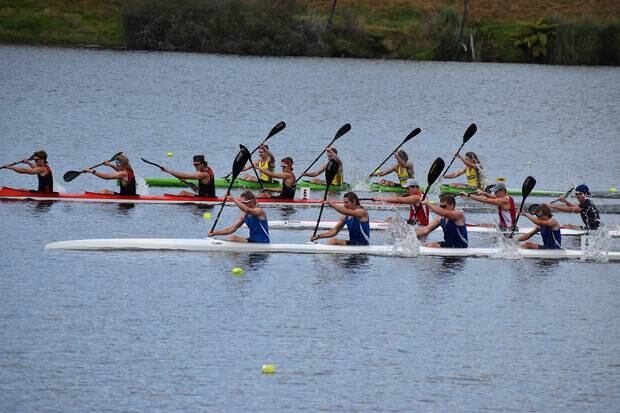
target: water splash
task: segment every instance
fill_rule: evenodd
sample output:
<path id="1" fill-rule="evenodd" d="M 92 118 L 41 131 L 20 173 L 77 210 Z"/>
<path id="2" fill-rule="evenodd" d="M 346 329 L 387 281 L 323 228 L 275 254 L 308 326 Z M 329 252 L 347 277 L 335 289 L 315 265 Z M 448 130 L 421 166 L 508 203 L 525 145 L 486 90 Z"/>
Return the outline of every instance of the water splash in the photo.
<path id="1" fill-rule="evenodd" d="M 411 257 L 419 255 L 420 246 L 420 242 L 416 235 L 415 226 L 407 224 L 404 218 L 396 211 L 386 229 L 386 240 L 388 244 L 393 246 L 393 254 L 399 256 Z"/>
<path id="2" fill-rule="evenodd" d="M 495 232 L 492 233 L 493 239 L 498 250 L 495 258 L 510 259 L 517 259 L 521 258 L 518 237 L 516 236 L 510 239 L 510 234 L 502 232 L 499 227 L 495 227 Z"/>
<path id="3" fill-rule="evenodd" d="M 146 183 L 145 179 L 140 176 L 136 175 L 135 177 L 136 183 L 136 191 L 138 195 L 149 195 L 149 191 L 148 186 Z"/>
<path id="4" fill-rule="evenodd" d="M 608 255 L 612 240 L 612 238 L 607 228 L 603 225 L 597 230 L 588 232 L 588 234 L 581 237 L 581 250 L 583 254 L 580 261 L 588 261 L 603 262 L 605 263 L 609 261 Z"/>

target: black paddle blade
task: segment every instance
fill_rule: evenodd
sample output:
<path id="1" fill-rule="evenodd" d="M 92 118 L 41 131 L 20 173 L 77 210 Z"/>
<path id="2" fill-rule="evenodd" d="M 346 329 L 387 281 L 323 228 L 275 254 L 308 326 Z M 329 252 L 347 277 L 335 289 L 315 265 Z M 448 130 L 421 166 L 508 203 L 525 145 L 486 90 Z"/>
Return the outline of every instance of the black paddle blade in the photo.
<path id="1" fill-rule="evenodd" d="M 110 158 L 109 162 L 112 162 L 116 160 L 118 156 L 122 155 L 123 153 L 122 151 L 117 153 L 111 158 Z"/>
<path id="2" fill-rule="evenodd" d="M 284 121 L 282 121 L 280 122 L 274 126 L 265 140 L 268 139 L 281 131 L 286 127 L 286 125 Z"/>
<path id="3" fill-rule="evenodd" d="M 234 181 L 241 171 L 251 156 L 249 150 L 244 146 L 240 144 L 240 149 L 237 155 L 234 160 L 232 170 L 232 181 Z"/>
<path id="4" fill-rule="evenodd" d="M 79 176 L 82 172 L 78 171 L 67 171 L 63 176 L 63 180 L 66 182 L 70 182 Z"/>
<path id="5" fill-rule="evenodd" d="M 330 186 L 333 180 L 338 172 L 339 166 L 337 162 L 333 160 L 330 160 L 327 165 L 325 173 L 327 186 Z"/>
<path id="6" fill-rule="evenodd" d="M 333 140 L 332 142 L 338 139 L 345 134 L 351 130 L 351 125 L 348 123 L 347 123 L 340 128 L 335 135 Z"/>
<path id="7" fill-rule="evenodd" d="M 445 166 L 445 164 L 444 160 L 440 157 L 438 157 L 433 163 L 430 168 L 428 174 L 427 179 L 427 183 L 428 187 L 432 186 L 442 172 Z"/>
<path id="8" fill-rule="evenodd" d="M 535 186 L 536 182 L 535 178 L 528 176 L 525 180 L 522 187 L 522 198 L 525 199 L 531 192 Z"/>
<path id="9" fill-rule="evenodd" d="M 404 139 L 403 143 L 407 142 L 408 141 L 419 134 L 420 132 L 421 134 L 421 130 L 420 128 L 416 128 Z"/>
<path id="10" fill-rule="evenodd" d="M 472 123 L 467 129 L 464 134 L 463 137 L 463 143 L 466 143 L 477 131 L 477 127 L 475 123 Z"/>

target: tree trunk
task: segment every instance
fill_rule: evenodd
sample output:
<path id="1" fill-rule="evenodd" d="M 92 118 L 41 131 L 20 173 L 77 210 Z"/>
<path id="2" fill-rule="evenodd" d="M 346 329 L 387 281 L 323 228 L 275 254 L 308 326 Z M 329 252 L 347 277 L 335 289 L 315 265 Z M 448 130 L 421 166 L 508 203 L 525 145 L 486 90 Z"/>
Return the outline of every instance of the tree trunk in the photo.
<path id="1" fill-rule="evenodd" d="M 327 24 L 327 28 L 328 30 L 331 28 L 332 24 L 333 17 L 335 12 L 337 0 L 333 0 L 330 14 L 328 20 Z"/>

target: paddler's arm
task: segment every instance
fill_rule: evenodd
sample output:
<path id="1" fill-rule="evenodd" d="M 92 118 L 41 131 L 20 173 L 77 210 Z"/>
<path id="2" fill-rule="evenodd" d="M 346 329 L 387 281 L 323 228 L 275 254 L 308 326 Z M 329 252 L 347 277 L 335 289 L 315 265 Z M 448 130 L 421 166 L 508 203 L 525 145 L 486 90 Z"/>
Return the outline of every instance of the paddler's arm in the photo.
<path id="1" fill-rule="evenodd" d="M 375 197 L 371 198 L 372 201 L 387 202 L 392 203 L 407 204 L 411 204 L 416 202 L 420 199 L 420 195 L 408 195 L 404 196 L 384 197 Z"/>
<path id="2" fill-rule="evenodd" d="M 284 179 L 288 179 L 292 177 L 291 173 L 284 172 L 280 173 L 275 172 L 268 169 L 261 168 L 257 168 L 257 170 L 272 178 Z"/>
<path id="3" fill-rule="evenodd" d="M 547 220 L 543 220 L 532 215 L 526 212 L 522 212 L 521 216 L 522 215 L 523 215 L 536 225 L 540 227 L 540 226 L 544 226 L 549 227 L 553 229 L 555 229 L 559 228 L 559 224 L 555 219 L 551 218 Z"/>
<path id="4" fill-rule="evenodd" d="M 238 207 L 242 211 L 247 214 L 253 215 L 265 219 L 266 215 L 263 209 L 259 207 L 251 208 L 242 202 L 241 202 L 240 198 L 235 198 L 229 195 L 228 199 L 233 201 Z"/>
<path id="5" fill-rule="evenodd" d="M 525 234 L 523 234 L 518 237 L 518 241 L 525 241 L 529 239 L 537 233 L 539 232 L 539 228 L 540 227 L 536 226 L 529 232 Z"/>
<path id="6" fill-rule="evenodd" d="M 373 176 L 376 176 L 381 177 L 389 174 L 396 171 L 398 166 L 399 165 L 394 165 L 382 171 L 375 171 L 375 173 L 373 173 Z"/>
<path id="7" fill-rule="evenodd" d="M 452 179 L 464 174 L 466 171 L 466 167 L 462 167 L 462 168 L 452 173 L 448 174 L 445 175 L 444 178 Z"/>
<path id="8" fill-rule="evenodd" d="M 423 202 L 423 204 L 428 205 L 431 210 L 438 215 L 449 218 L 457 224 L 464 221 L 464 214 L 457 210 L 450 211 L 442 208 L 432 203 L 428 199 Z"/>
<path id="9" fill-rule="evenodd" d="M 167 168 L 163 168 L 163 171 L 168 173 L 180 179 L 192 179 L 201 180 L 207 177 L 210 177 L 210 174 L 207 172 L 202 172 L 188 173 L 171 170 Z"/>
<path id="10" fill-rule="evenodd" d="M 108 160 L 104 160 L 103 163 L 103 165 L 113 168 L 115 171 L 119 171 L 119 167 L 113 163 L 112 163 Z"/>
<path id="11" fill-rule="evenodd" d="M 561 201 L 565 203 L 565 205 L 557 205 L 549 203 L 545 203 L 544 205 L 548 206 L 550 209 L 559 211 L 563 212 L 574 213 L 580 213 L 582 209 L 578 206 L 571 203 L 565 199 L 560 198 Z"/>
<path id="12" fill-rule="evenodd" d="M 465 157 L 459 154 L 458 157 L 465 165 L 469 167 L 474 168 L 477 170 L 481 169 L 480 168 L 479 165 L 475 163 L 470 161 Z"/>
<path id="13" fill-rule="evenodd" d="M 41 167 L 36 167 L 31 166 L 27 167 L 21 167 L 13 165 L 14 166 L 6 166 L 7 169 L 10 169 L 18 173 L 27 174 L 32 174 L 34 175 L 39 174 L 45 171 L 45 168 Z"/>
<path id="14" fill-rule="evenodd" d="M 301 176 L 315 177 L 319 175 L 325 171 L 327 167 L 327 164 L 324 164 L 320 169 L 314 172 L 307 172 L 303 175 Z"/>
<path id="15" fill-rule="evenodd" d="M 341 216 L 334 228 L 324 232 L 316 234 L 315 236 L 311 238 L 311 241 L 316 241 L 317 239 L 324 238 L 330 238 L 336 236 L 341 230 L 344 226 L 344 217 Z"/>
<path id="16" fill-rule="evenodd" d="M 354 210 L 348 209 L 343 206 L 336 203 L 332 201 L 326 201 L 327 204 L 333 208 L 338 212 L 343 215 L 353 216 L 359 219 L 363 219 L 368 217 L 367 211 L 362 208 L 358 208 Z"/>
<path id="17" fill-rule="evenodd" d="M 244 215 L 242 215 L 235 223 L 228 227 L 218 230 L 212 231 L 208 233 L 209 236 L 218 235 L 228 235 L 233 233 L 243 225 L 244 219 Z"/>
<path id="18" fill-rule="evenodd" d="M 127 172 L 125 171 L 109 172 L 111 173 L 102 172 L 88 168 L 83 171 L 88 172 L 100 178 L 108 180 L 119 179 L 127 178 Z"/>
<path id="19" fill-rule="evenodd" d="M 461 192 L 460 195 L 463 197 L 469 198 L 479 202 L 498 206 L 502 206 L 509 202 L 507 198 L 500 198 L 490 197 L 486 195 L 480 194 L 478 192 L 472 193 Z"/>
<path id="20" fill-rule="evenodd" d="M 440 218 L 435 218 L 429 225 L 422 227 L 416 229 L 416 235 L 419 239 L 420 238 L 427 235 L 433 231 L 439 226 L 440 222 Z"/>

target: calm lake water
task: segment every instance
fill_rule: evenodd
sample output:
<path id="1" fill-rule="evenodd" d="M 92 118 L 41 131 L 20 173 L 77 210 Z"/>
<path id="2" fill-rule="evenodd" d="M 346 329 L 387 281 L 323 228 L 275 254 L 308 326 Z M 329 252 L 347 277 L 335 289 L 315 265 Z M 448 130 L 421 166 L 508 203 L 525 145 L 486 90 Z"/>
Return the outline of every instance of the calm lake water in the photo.
<path id="1" fill-rule="evenodd" d="M 13 412 L 154 411 L 472 411 L 610 412 L 620 406 L 620 268 L 619 264 L 476 259 L 354 257 L 156 252 L 92 253 L 43 251 L 45 243 L 66 239 L 114 237 L 204 237 L 212 222 L 201 217 L 206 210 L 193 206 L 54 204 L 0 202 L 1 239 L 0 300 L 0 410 Z M 413 62 L 296 58 L 261 58 L 189 54 L 122 52 L 0 46 L 1 163 L 22 159 L 37 149 L 46 148 L 56 178 L 67 192 L 113 188 L 113 184 L 85 175 L 68 184 L 59 180 L 63 172 L 95 164 L 121 150 L 128 154 L 139 176 L 158 176 L 160 171 L 139 161 L 140 156 L 183 170 L 191 170 L 191 155 L 204 152 L 219 177 L 227 173 L 240 142 L 253 149 L 276 123 L 284 119 L 288 127 L 269 142 L 277 158 L 293 155 L 298 173 L 309 164 L 343 124 L 349 122 L 353 129 L 338 142 L 349 182 L 358 183 L 416 126 L 424 131 L 406 146 L 421 179 L 437 155 L 449 161 L 469 123 L 476 122 L 479 130 L 463 149 L 479 152 L 490 179 L 505 177 L 510 187 L 519 187 L 528 174 L 536 177 L 539 188 L 561 190 L 585 181 L 596 191 L 620 185 L 620 88 L 619 68 Z M 270 219 L 316 219 L 317 210 L 269 210 Z M 0 186 L 33 187 L 34 179 L 0 170 Z M 305 242 L 309 232 L 272 230 L 272 237 L 279 242 Z M 468 214 L 469 222 L 493 222 L 493 212 Z M 227 225 L 239 214 L 234 208 L 226 208 L 220 225 Z M 620 226 L 620 214 L 602 216 L 609 227 Z M 579 223 L 577 215 L 556 214 L 561 223 Z M 492 245 L 490 237 L 472 237 L 473 246 Z M 276 375 L 260 374 L 264 363 L 276 365 Z M 385 243 L 382 233 L 372 233 L 373 243 Z M 371 218 L 383 218 L 395 212 L 371 212 Z M 246 270 L 242 277 L 231 275 L 234 266 Z M 565 246 L 579 248 L 579 241 L 565 239 Z M 173 192 L 151 187 L 150 193 Z"/>

